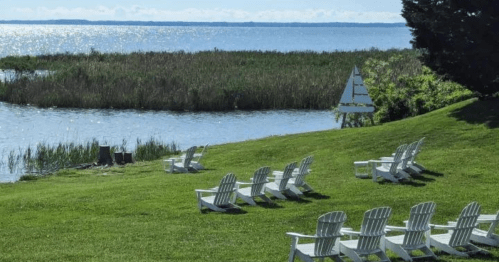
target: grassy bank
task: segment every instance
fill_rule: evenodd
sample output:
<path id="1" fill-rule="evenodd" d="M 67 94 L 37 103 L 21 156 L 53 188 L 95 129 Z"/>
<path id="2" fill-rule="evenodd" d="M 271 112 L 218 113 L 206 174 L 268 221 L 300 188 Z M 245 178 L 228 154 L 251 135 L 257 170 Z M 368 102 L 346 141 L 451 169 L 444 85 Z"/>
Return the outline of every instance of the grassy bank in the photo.
<path id="1" fill-rule="evenodd" d="M 388 224 L 401 226 L 408 217 L 410 207 L 422 201 L 436 201 L 437 209 L 432 223 L 443 224 L 458 217 L 462 208 L 471 201 L 478 201 L 482 206 L 482 213 L 495 213 L 499 208 L 497 169 L 499 122 L 497 101 L 481 101 L 469 100 L 427 114 L 374 127 L 325 131 L 268 138 L 240 143 L 212 146 L 203 160 L 207 170 L 191 174 L 166 174 L 162 169 L 162 160 L 143 162 L 130 166 L 99 170 L 65 170 L 46 178 L 35 181 L 0 185 L 0 237 L 0 261 L 230 261 L 286 261 L 291 241 L 286 232 L 314 233 L 317 217 L 332 210 L 344 210 L 348 217 L 345 225 L 359 231 L 363 213 L 370 208 L 389 205 L 394 210 Z M 248 206 L 239 201 L 243 211 L 237 214 L 201 213 L 197 209 L 194 189 L 206 189 L 217 185 L 222 176 L 229 172 L 234 172 L 239 180 L 249 180 L 255 169 L 266 165 L 275 170 L 282 169 L 286 163 L 300 160 L 307 155 L 314 155 L 315 161 L 307 180 L 316 192 L 299 201 L 274 200 L 278 206 Z M 369 180 L 356 179 L 353 174 L 353 161 L 371 159 L 389 155 L 399 144 L 411 142 L 425 136 L 426 142 L 418 160 L 429 170 L 421 177 L 407 184 L 374 183 Z M 491 256 L 462 259 L 437 253 L 443 261 L 498 261 L 499 248 L 482 247 L 491 252 Z M 402 261 L 392 253 L 388 252 L 393 261 Z"/>
<path id="2" fill-rule="evenodd" d="M 67 54 L 33 57 L 9 57 L 0 59 L 0 68 L 23 70 L 46 69 L 57 73 L 46 78 L 35 80 L 25 79 L 14 83 L 0 84 L 0 99 L 11 103 L 37 105 L 43 107 L 114 108 L 132 108 L 180 110 L 203 110 L 264 109 L 328 109 L 337 104 L 342 93 L 352 68 L 357 64 L 361 69 L 367 59 L 387 60 L 392 56 L 400 54 L 403 58 L 397 65 L 396 72 L 411 75 L 420 73 L 421 65 L 414 50 L 392 50 L 386 51 L 371 50 L 365 51 L 321 53 L 305 52 L 281 53 L 277 52 L 230 52 L 216 51 L 193 53 L 157 53 L 103 54 L 96 52 L 86 55 L 71 55 Z"/>

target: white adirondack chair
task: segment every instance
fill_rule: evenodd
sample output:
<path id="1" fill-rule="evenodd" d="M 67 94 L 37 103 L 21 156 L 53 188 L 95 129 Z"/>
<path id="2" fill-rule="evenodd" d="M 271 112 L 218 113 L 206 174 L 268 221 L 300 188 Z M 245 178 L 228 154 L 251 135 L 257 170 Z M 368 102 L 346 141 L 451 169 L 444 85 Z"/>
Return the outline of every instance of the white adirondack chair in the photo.
<path id="1" fill-rule="evenodd" d="M 192 159 L 195 152 L 197 148 L 196 146 L 193 146 L 186 151 L 186 154 L 184 158 L 171 158 L 163 161 L 169 165 L 165 165 L 165 171 L 170 173 L 177 172 L 183 173 L 194 172 L 198 170 L 193 166 L 191 164 Z"/>
<path id="2" fill-rule="evenodd" d="M 448 233 L 433 235 L 430 236 L 430 244 L 435 247 L 447 253 L 465 257 L 469 257 L 468 253 L 479 251 L 480 249 L 471 243 L 470 240 L 471 235 L 477 224 L 477 220 L 480 214 L 481 206 L 476 202 L 472 202 L 463 209 L 457 221 L 458 222 L 450 222 L 449 225 L 434 225 L 433 228 L 438 229 L 448 230 Z M 466 249 L 466 251 L 457 251 L 457 246 Z"/>
<path id="3" fill-rule="evenodd" d="M 385 243 L 386 247 L 396 253 L 405 261 L 413 261 L 413 257 L 411 255 L 411 251 L 416 250 L 421 250 L 426 256 L 418 256 L 417 258 L 429 257 L 437 259 L 437 256 L 430 250 L 429 236 L 431 230 L 430 227 L 430 221 L 435 211 L 436 204 L 433 202 L 425 202 L 414 206 L 411 208 L 409 220 L 406 223 L 406 227 L 385 226 L 387 231 L 401 231 L 405 233 L 403 235 L 391 236 L 385 237 Z"/>
<path id="4" fill-rule="evenodd" d="M 398 147 L 392 160 L 368 160 L 369 164 L 372 165 L 372 171 L 373 181 L 377 181 L 378 176 L 390 181 L 397 183 L 403 178 L 398 173 L 398 167 L 401 162 L 402 156 L 407 146 L 405 144 Z"/>
<path id="5" fill-rule="evenodd" d="M 293 170 L 296 168 L 296 162 L 292 162 L 286 166 L 282 174 L 282 176 L 278 176 L 270 177 L 268 178 L 276 181 L 266 183 L 265 186 L 265 191 L 270 193 L 274 196 L 280 199 L 287 199 L 285 195 L 286 194 L 298 197 L 300 196 L 296 195 L 288 186 L 288 182 L 292 175 Z"/>
<path id="6" fill-rule="evenodd" d="M 290 262 L 294 261 L 295 256 L 298 256 L 302 261 L 313 262 L 313 258 L 319 258 L 322 260 L 327 257 L 328 257 L 338 262 L 343 261 L 339 256 L 339 251 L 337 247 L 335 248 L 337 241 L 341 235 L 340 230 L 343 224 L 346 220 L 346 214 L 341 211 L 336 211 L 327 213 L 319 217 L 317 224 L 316 235 L 305 235 L 291 232 L 285 233 L 292 237 L 291 248 L 289 259 Z M 314 239 L 314 243 L 300 244 L 298 243 L 300 238 Z"/>
<path id="7" fill-rule="evenodd" d="M 412 170 L 409 169 L 409 163 L 413 156 L 414 151 L 417 145 L 418 141 L 416 141 L 408 145 L 401 145 L 406 147 L 405 148 L 400 156 L 400 163 L 397 167 L 397 172 L 396 177 L 400 179 L 410 179 L 411 177 Z M 389 163 L 383 163 L 384 168 L 389 168 L 390 163 L 388 162 L 394 160 L 396 155 L 397 155 L 397 151 L 390 157 L 381 157 L 380 159 Z"/>
<path id="8" fill-rule="evenodd" d="M 303 188 L 304 192 L 312 192 L 313 188 L 308 184 L 304 181 L 305 176 L 309 174 L 311 170 L 309 167 L 310 167 L 314 160 L 313 156 L 308 156 L 302 160 L 298 168 L 295 168 L 295 169 L 292 174 L 292 178 L 289 180 L 288 185 L 292 185 L 297 188 L 299 187 Z M 296 192 L 297 194 L 301 194 L 301 192 Z"/>
<path id="9" fill-rule="evenodd" d="M 425 139 L 425 136 L 418 141 L 418 142 L 414 150 L 411 158 L 408 163 L 408 168 L 412 171 L 417 174 L 419 174 L 425 170 L 425 167 L 420 164 L 416 163 L 415 159 L 421 150 L 423 144 Z"/>
<path id="10" fill-rule="evenodd" d="M 303 158 L 299 165 L 293 172 L 293 177 L 300 173 L 310 173 L 311 169 L 310 170 L 310 165 L 312 164 L 314 160 L 313 156 L 308 156 L 308 157 Z"/>
<path id="11" fill-rule="evenodd" d="M 203 148 L 201 152 L 202 153 L 194 153 L 190 164 L 193 167 L 197 170 L 202 170 L 206 168 L 200 163 L 200 162 L 206 153 L 208 148 L 209 144 L 206 144 Z M 180 157 L 184 159 L 187 155 L 188 154 L 184 154 Z"/>
<path id="12" fill-rule="evenodd" d="M 268 181 L 267 178 L 270 171 L 270 167 L 261 167 L 255 172 L 251 182 L 236 182 L 237 192 L 237 197 L 241 198 L 244 201 L 251 205 L 256 206 L 256 202 L 253 200 L 257 197 L 261 197 L 260 198 L 268 203 L 273 203 L 265 194 L 265 185 Z M 245 185 L 249 185 L 249 187 L 245 187 L 241 188 L 240 186 L 244 186 Z"/>
<path id="13" fill-rule="evenodd" d="M 401 162 L 397 168 L 397 174 L 400 179 L 410 179 L 411 177 L 410 175 L 411 171 L 409 168 L 411 159 L 413 159 L 413 156 L 418 143 L 417 141 L 408 145 L 405 150 L 401 157 Z"/>
<path id="14" fill-rule="evenodd" d="M 380 261 L 390 261 L 384 251 L 384 246 L 385 226 L 391 214 L 391 207 L 381 207 L 379 208 L 372 209 L 365 212 L 360 232 L 353 231 L 349 229 L 341 229 L 341 233 L 352 236 L 358 236 L 358 239 L 352 240 L 340 241 L 340 251 L 354 261 L 358 262 L 367 261 L 362 259 L 362 257 L 367 257 L 372 254 L 373 254 L 379 257 Z"/>
<path id="15" fill-rule="evenodd" d="M 472 231 L 471 240 L 475 242 L 487 245 L 498 247 L 499 245 L 499 235 L 495 234 L 495 230 L 499 223 L 499 211 L 494 215 L 480 215 L 478 219 L 478 223 L 490 223 L 490 227 L 487 231 L 476 228 Z"/>
<path id="16" fill-rule="evenodd" d="M 197 195 L 198 205 L 199 210 L 202 211 L 202 207 L 204 206 L 215 211 L 224 212 L 231 208 L 241 208 L 234 204 L 235 198 L 231 196 L 236 193 L 235 182 L 236 184 L 236 178 L 234 174 L 230 173 L 224 176 L 220 182 L 219 186 L 208 190 L 196 189 L 195 191 Z M 204 193 L 208 196 L 203 196 Z"/>

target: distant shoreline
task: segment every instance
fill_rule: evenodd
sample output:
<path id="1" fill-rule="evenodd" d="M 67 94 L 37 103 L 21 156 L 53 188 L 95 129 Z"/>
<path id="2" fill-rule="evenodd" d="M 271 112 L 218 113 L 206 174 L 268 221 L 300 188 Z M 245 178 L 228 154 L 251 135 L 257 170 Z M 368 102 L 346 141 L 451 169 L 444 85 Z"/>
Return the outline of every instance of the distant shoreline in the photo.
<path id="1" fill-rule="evenodd" d="M 64 20 L 0 20 L 0 24 L 11 24 L 34 25 L 98 25 L 121 26 L 187 26 L 210 27 L 406 27 L 405 23 L 345 23 L 341 22 L 321 23 L 311 23 L 289 22 L 291 23 L 273 22 L 172 22 L 174 21 L 166 22 L 140 21 L 100 21 L 78 20 Z"/>

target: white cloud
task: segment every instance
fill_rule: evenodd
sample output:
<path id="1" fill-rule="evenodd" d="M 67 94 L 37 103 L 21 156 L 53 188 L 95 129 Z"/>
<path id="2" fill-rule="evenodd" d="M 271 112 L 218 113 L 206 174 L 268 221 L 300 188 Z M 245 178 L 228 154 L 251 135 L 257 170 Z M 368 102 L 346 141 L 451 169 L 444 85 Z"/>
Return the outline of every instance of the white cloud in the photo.
<path id="1" fill-rule="evenodd" d="M 402 22 L 406 21 L 397 13 L 389 12 L 362 12 L 335 10 L 319 9 L 295 10 L 270 10 L 250 12 L 239 9 L 202 9 L 192 8 L 176 11 L 143 7 L 137 5 L 129 7 L 120 6 L 114 7 L 101 6 L 94 8 L 68 8 L 64 7 L 50 8 L 45 7 L 29 8 L 14 8 L 10 14 L 11 19 L 27 19 L 31 20 L 46 19 L 77 19 L 100 20 L 126 20 L 149 21 L 189 21 L 210 22 L 215 21 L 238 22 L 245 22 L 249 21 L 260 22 Z"/>

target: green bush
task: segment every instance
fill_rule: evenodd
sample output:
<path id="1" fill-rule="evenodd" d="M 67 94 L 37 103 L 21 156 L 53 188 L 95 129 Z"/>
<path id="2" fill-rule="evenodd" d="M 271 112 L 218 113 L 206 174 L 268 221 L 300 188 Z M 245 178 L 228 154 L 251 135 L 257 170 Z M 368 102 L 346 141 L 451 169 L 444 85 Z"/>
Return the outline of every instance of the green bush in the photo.
<path id="1" fill-rule="evenodd" d="M 390 58 L 386 61 L 375 59 L 368 59 L 362 68 L 365 83 L 376 108 L 374 115 L 374 121 L 378 124 L 401 119 L 426 113 L 472 97 L 473 93 L 457 83 L 449 81 L 444 81 L 429 68 L 425 66 L 421 66 L 420 70 L 402 73 L 398 67 L 404 58 L 398 54 Z M 364 120 L 364 124 L 370 123 Z"/>

